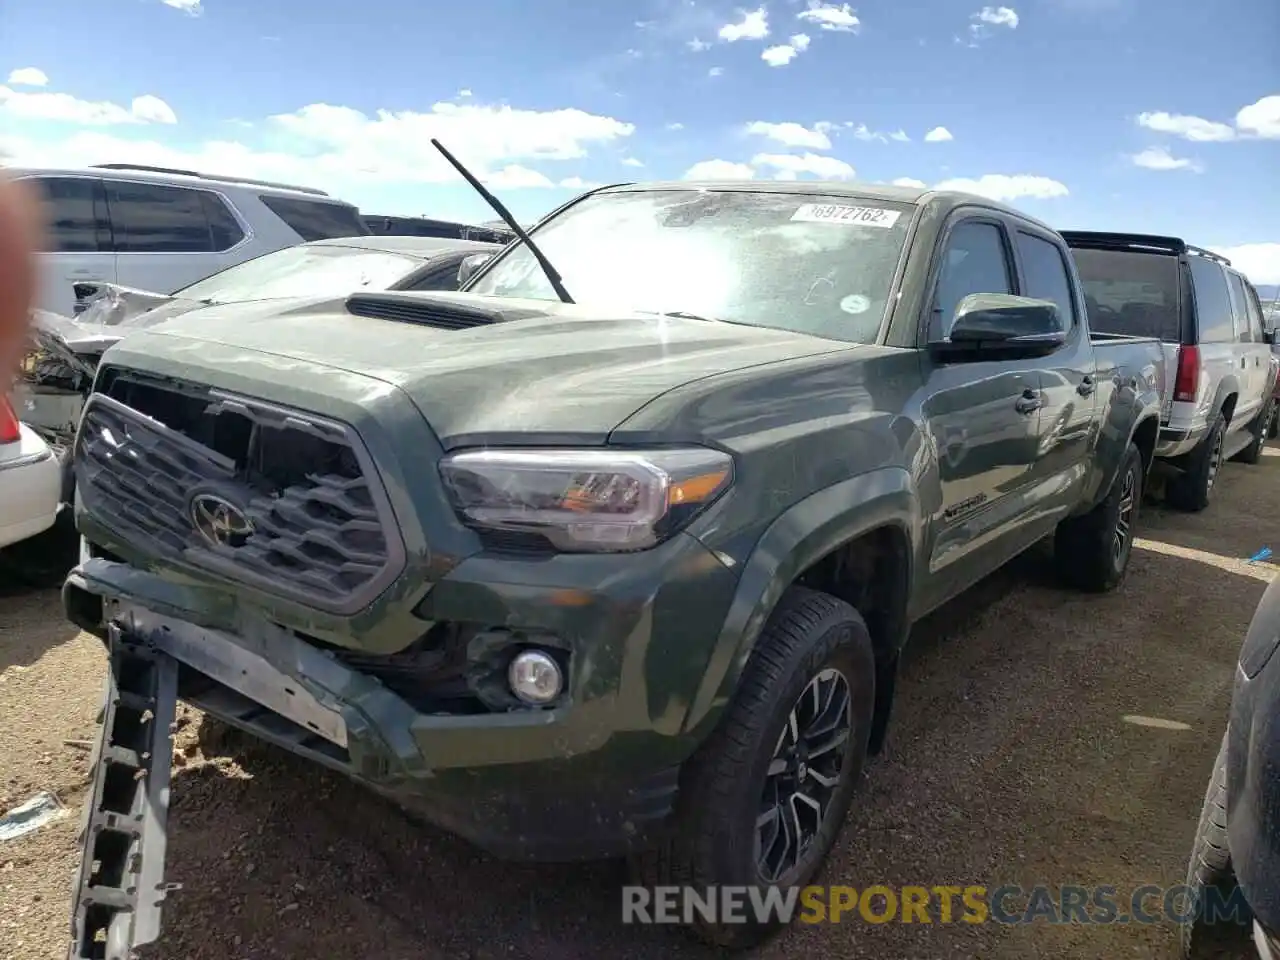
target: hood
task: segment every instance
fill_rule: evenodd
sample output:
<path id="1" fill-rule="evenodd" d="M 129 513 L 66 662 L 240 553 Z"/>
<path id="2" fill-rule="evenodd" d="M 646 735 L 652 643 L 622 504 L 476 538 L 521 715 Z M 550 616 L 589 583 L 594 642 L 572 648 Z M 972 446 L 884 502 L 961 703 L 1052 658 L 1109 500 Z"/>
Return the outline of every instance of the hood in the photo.
<path id="1" fill-rule="evenodd" d="M 349 314 L 339 299 L 214 306 L 129 335 L 122 361 L 155 356 L 166 368 L 205 371 L 215 384 L 221 372 L 270 381 L 286 391 L 293 377 L 310 392 L 316 390 L 316 370 L 330 369 L 335 377 L 353 373 L 392 384 L 408 394 L 446 446 L 536 437 L 543 442 L 603 442 L 613 428 L 655 397 L 690 381 L 755 365 L 866 348 L 797 333 L 721 322 L 657 317 L 645 314 L 605 314 L 584 306 L 459 294 L 412 295 L 414 302 L 484 311 L 501 321 L 459 330 Z"/>

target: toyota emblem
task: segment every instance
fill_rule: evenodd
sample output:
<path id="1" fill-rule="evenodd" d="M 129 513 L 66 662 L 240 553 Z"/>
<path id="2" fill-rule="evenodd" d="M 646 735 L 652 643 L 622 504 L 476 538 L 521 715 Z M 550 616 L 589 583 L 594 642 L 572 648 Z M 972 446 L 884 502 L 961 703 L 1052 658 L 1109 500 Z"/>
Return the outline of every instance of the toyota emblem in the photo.
<path id="1" fill-rule="evenodd" d="M 210 545 L 216 547 L 238 547 L 252 534 L 254 529 L 251 521 L 242 509 L 222 496 L 210 493 L 199 493 L 192 497 L 189 507 L 190 518 L 196 532 Z"/>

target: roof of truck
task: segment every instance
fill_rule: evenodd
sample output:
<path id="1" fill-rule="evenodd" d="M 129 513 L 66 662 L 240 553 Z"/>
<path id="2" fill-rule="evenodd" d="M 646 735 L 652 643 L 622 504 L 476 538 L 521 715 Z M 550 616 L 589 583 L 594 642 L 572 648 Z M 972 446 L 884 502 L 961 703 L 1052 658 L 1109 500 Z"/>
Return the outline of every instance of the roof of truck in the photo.
<path id="1" fill-rule="evenodd" d="M 659 190 L 719 191 L 765 193 L 890 202 L 918 205 L 929 204 L 937 207 L 944 214 L 957 207 L 976 204 L 1027 220 L 1056 233 L 1053 227 L 1019 209 L 983 196 L 966 192 L 853 181 L 793 180 L 779 181 L 723 180 L 719 181 L 667 181 L 626 183 L 609 186 L 595 192 L 635 192 Z"/>

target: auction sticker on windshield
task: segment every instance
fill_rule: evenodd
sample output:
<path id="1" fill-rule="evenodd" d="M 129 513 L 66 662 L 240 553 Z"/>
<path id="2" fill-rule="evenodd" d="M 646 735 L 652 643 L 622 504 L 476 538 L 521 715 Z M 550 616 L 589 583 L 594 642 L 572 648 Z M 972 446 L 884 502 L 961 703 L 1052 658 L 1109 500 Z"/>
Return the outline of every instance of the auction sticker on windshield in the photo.
<path id="1" fill-rule="evenodd" d="M 889 228 L 893 226 L 901 215 L 900 211 L 894 211 L 881 208 L 827 204 L 802 204 L 789 219 L 793 221 L 808 222 L 829 222 Z"/>

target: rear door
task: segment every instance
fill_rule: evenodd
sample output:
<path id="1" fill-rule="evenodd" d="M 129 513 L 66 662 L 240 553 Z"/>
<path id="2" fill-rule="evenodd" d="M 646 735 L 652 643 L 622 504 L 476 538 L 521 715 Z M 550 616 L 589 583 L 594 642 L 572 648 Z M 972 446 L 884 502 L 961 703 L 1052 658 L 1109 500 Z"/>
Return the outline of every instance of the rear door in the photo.
<path id="1" fill-rule="evenodd" d="M 1240 425 L 1252 420 L 1260 410 L 1266 398 L 1270 384 L 1270 346 L 1266 343 L 1260 327 L 1260 318 L 1250 315 L 1253 304 L 1252 292 L 1243 276 L 1234 270 L 1226 270 L 1236 322 L 1237 341 L 1240 345 L 1241 358 L 1248 385 L 1237 402 L 1235 419 Z"/>
<path id="2" fill-rule="evenodd" d="M 45 250 L 40 254 L 41 276 L 37 307 L 68 316 L 73 316 L 75 300 L 73 285 L 82 282 L 116 282 L 116 257 L 112 249 L 111 230 L 102 180 L 94 177 L 64 176 L 35 176 L 26 179 L 37 188 L 44 201 L 47 220 Z"/>
<path id="3" fill-rule="evenodd" d="M 247 232 L 221 196 L 212 191 L 148 182 L 108 179 L 105 186 L 116 250 L 117 277 L 119 284 L 168 294 L 246 259 Z"/>

